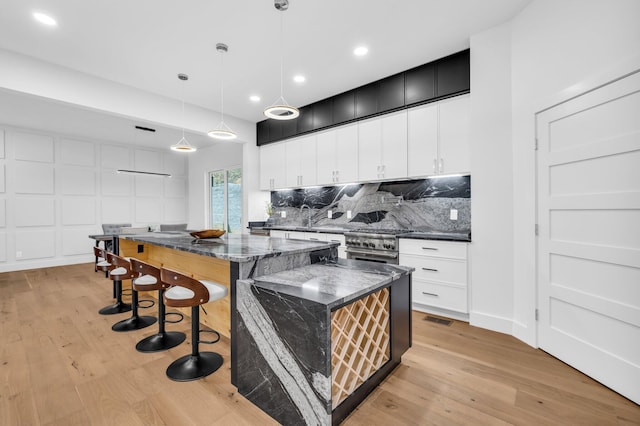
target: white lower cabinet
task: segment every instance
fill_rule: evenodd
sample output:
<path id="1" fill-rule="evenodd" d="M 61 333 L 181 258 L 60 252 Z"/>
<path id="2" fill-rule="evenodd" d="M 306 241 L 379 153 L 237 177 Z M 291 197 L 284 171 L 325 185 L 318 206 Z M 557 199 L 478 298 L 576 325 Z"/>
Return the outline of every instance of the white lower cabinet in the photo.
<path id="1" fill-rule="evenodd" d="M 412 283 L 412 300 L 417 310 L 424 310 L 461 319 L 467 319 L 468 310 L 468 302 L 467 243 L 427 240 L 407 239 L 399 238 L 399 264 L 415 268 Z"/>

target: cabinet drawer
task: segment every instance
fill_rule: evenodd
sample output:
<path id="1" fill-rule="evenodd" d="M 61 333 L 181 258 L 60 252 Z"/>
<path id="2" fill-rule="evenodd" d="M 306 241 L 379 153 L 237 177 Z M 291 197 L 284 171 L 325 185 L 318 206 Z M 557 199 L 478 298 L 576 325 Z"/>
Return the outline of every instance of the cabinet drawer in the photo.
<path id="1" fill-rule="evenodd" d="M 467 264 L 465 260 L 446 259 L 431 257 L 400 254 L 399 261 L 400 265 L 414 267 L 416 271 L 412 274 L 415 279 L 450 283 L 463 286 L 467 285 Z"/>
<path id="2" fill-rule="evenodd" d="M 400 254 L 423 255 L 433 257 L 442 257 L 460 259 L 467 259 L 467 243 L 427 240 L 399 238 L 399 250 Z"/>
<path id="3" fill-rule="evenodd" d="M 340 234 L 322 234 L 326 237 L 326 241 L 336 241 L 340 243 L 340 247 L 344 247 L 345 245 L 345 239 L 344 235 Z"/>
<path id="4" fill-rule="evenodd" d="M 412 284 L 412 301 L 421 304 L 466 313 L 468 313 L 467 294 L 466 288 L 443 285 L 419 280 L 415 279 Z"/>

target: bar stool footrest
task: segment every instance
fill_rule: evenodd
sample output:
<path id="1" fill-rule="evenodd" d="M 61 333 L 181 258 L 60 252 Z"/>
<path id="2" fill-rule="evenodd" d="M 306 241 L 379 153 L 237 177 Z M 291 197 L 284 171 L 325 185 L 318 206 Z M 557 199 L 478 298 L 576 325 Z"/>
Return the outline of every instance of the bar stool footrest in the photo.
<path id="1" fill-rule="evenodd" d="M 178 312 L 170 312 L 165 314 L 165 319 L 164 322 L 167 323 L 174 324 L 183 321 L 184 317 L 184 316 L 182 313 Z M 170 315 L 176 315 L 180 317 L 179 319 L 175 320 L 170 320 L 166 319 L 166 317 Z"/>
<path id="2" fill-rule="evenodd" d="M 136 345 L 136 349 L 140 352 L 147 353 L 164 351 L 179 345 L 186 340 L 186 334 L 181 332 L 172 331 L 170 332 L 160 333 L 149 336 L 140 341 Z"/>
<path id="3" fill-rule="evenodd" d="M 212 352 L 201 352 L 196 356 L 191 354 L 183 356 L 170 364 L 166 371 L 167 377 L 175 381 L 182 382 L 195 380 L 209 375 L 218 370 L 223 365 L 223 359 L 220 354 Z"/>
<path id="4" fill-rule="evenodd" d="M 153 325 L 157 321 L 157 317 L 147 316 L 136 316 L 121 321 L 117 323 L 112 326 L 112 330 L 118 332 L 123 332 L 137 330 Z"/>
<path id="5" fill-rule="evenodd" d="M 154 300 L 150 299 L 143 299 L 138 301 L 138 307 L 141 309 L 147 309 L 152 307 L 155 306 L 156 302 Z M 148 303 L 146 302 L 150 303 L 147 305 L 143 305 L 143 303 Z"/>
<path id="6" fill-rule="evenodd" d="M 207 344 L 213 344 L 217 343 L 220 339 L 220 335 L 217 331 L 213 330 L 209 330 L 201 329 L 200 328 L 199 333 L 209 333 L 213 334 L 218 338 L 215 340 L 210 340 L 210 341 L 199 339 L 198 343 Z"/>

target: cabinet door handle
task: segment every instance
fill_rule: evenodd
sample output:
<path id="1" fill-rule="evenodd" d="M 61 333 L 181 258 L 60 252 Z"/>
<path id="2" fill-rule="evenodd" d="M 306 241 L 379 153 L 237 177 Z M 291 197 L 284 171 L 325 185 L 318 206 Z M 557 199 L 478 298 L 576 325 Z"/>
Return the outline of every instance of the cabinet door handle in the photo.
<path id="1" fill-rule="evenodd" d="M 433 161 L 433 172 L 436 173 L 437 173 L 437 159 L 434 158 Z"/>
<path id="2" fill-rule="evenodd" d="M 335 182 L 339 182 L 340 181 L 339 176 L 339 172 L 337 169 L 335 172 Z"/>
<path id="3" fill-rule="evenodd" d="M 439 271 L 437 269 L 429 268 L 422 267 L 422 270 L 426 271 L 437 272 Z"/>
<path id="4" fill-rule="evenodd" d="M 424 292 L 423 290 L 422 294 L 435 297 L 439 297 L 439 295 L 434 293 Z"/>
<path id="5" fill-rule="evenodd" d="M 444 162 L 442 158 L 440 158 L 439 165 L 439 171 L 441 174 L 444 170 L 443 169 L 443 164 Z"/>
<path id="6" fill-rule="evenodd" d="M 319 239 L 317 238 L 309 238 L 309 240 L 314 241 L 319 241 Z"/>
<path id="7" fill-rule="evenodd" d="M 423 250 L 432 250 L 437 251 L 438 249 L 439 248 L 431 247 L 422 247 Z"/>

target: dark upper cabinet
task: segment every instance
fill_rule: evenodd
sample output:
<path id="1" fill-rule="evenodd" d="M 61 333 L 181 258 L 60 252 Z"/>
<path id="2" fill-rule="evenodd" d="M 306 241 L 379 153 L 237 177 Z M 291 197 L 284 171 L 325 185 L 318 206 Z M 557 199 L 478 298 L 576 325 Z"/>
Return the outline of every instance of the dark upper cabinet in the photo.
<path id="1" fill-rule="evenodd" d="M 314 104 L 299 108 L 300 116 L 295 120 L 297 124 L 297 129 L 296 133 L 298 134 L 314 130 Z"/>
<path id="2" fill-rule="evenodd" d="M 387 112 L 460 94 L 470 92 L 470 49 L 443 58 L 414 68 L 300 108 L 300 116 L 294 120 L 279 120 L 267 119 L 257 123 L 257 145 L 262 145 L 298 135 Z"/>
<path id="3" fill-rule="evenodd" d="M 405 76 L 403 72 L 395 75 L 388 77 L 378 81 L 378 103 L 377 112 L 384 112 L 405 106 Z"/>
<path id="4" fill-rule="evenodd" d="M 333 97 L 333 120 L 332 124 L 338 124 L 350 121 L 355 118 L 355 91 L 351 89 L 351 91 L 340 94 Z"/>
<path id="5" fill-rule="evenodd" d="M 436 66 L 437 73 L 436 80 L 436 96 L 441 97 L 470 90 L 470 50 L 465 50 L 437 61 Z"/>
<path id="6" fill-rule="evenodd" d="M 424 102 L 432 99 L 436 96 L 435 91 L 435 66 L 432 62 L 409 70 L 405 72 L 405 105 L 411 105 L 417 103 Z"/>
<path id="7" fill-rule="evenodd" d="M 360 118 L 375 114 L 378 112 L 378 92 L 377 83 L 375 82 L 356 89 L 355 102 L 355 106 L 356 118 Z"/>
<path id="8" fill-rule="evenodd" d="M 283 139 L 283 121 L 281 120 L 268 119 L 269 127 L 269 141 L 277 141 Z"/>
<path id="9" fill-rule="evenodd" d="M 256 125 L 257 141 L 257 145 L 260 146 L 269 142 L 270 141 L 269 134 L 269 125 L 268 120 L 264 120 L 257 123 Z"/>
<path id="10" fill-rule="evenodd" d="M 329 126 L 333 124 L 333 98 L 329 98 L 322 101 L 318 102 L 314 104 L 313 113 L 313 126 L 314 130 L 323 128 Z"/>
<path id="11" fill-rule="evenodd" d="M 297 124 L 295 119 L 291 120 L 283 120 L 281 121 L 282 131 L 282 138 L 287 138 L 293 136 L 295 136 L 297 131 Z"/>

